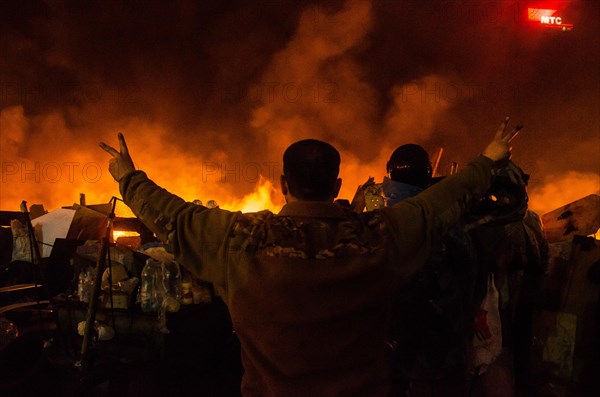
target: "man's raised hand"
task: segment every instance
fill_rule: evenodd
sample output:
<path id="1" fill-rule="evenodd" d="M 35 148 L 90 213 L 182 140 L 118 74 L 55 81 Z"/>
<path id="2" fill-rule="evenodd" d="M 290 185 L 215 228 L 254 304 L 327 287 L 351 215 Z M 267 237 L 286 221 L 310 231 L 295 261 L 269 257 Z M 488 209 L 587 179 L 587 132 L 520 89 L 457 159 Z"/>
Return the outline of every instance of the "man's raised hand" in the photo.
<path id="1" fill-rule="evenodd" d="M 102 142 L 99 144 L 102 149 L 109 153 L 112 157 L 109 162 L 109 171 L 113 177 L 118 182 L 125 176 L 135 171 L 135 167 L 129 153 L 125 139 L 122 133 L 118 133 L 118 138 L 120 146 L 120 151 L 118 151 L 114 148 Z"/>
<path id="2" fill-rule="evenodd" d="M 522 125 L 518 125 L 511 131 L 507 133 L 505 131 L 510 119 L 509 117 L 506 117 L 499 127 L 492 141 L 488 145 L 482 154 L 497 163 L 506 161 L 510 158 L 511 152 L 510 143 L 522 129 Z"/>

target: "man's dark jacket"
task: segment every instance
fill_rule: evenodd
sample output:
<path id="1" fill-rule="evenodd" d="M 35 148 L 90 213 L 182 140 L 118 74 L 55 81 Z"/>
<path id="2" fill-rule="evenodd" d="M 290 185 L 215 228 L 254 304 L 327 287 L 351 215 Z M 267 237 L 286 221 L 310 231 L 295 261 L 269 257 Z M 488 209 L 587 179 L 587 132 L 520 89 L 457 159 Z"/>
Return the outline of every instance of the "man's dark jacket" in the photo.
<path id="1" fill-rule="evenodd" d="M 484 193 L 489 188 L 492 163 L 490 159 L 480 156 L 459 173 L 446 179 L 417 197 L 406 200 L 393 207 L 357 215 L 325 202 L 294 202 L 286 204 L 278 215 L 267 211 L 248 214 L 204 207 L 188 203 L 156 185 L 141 170 L 131 173 L 120 181 L 121 192 L 125 201 L 139 218 L 164 241 L 172 245 L 177 260 L 199 278 L 211 281 L 227 304 L 241 344 L 244 369 L 242 392 L 245 397 L 271 397 L 386 396 L 388 376 L 385 341 L 387 332 L 388 304 L 393 290 L 401 285 L 426 262 L 431 246 L 450 225 L 457 221 L 468 202 Z"/>

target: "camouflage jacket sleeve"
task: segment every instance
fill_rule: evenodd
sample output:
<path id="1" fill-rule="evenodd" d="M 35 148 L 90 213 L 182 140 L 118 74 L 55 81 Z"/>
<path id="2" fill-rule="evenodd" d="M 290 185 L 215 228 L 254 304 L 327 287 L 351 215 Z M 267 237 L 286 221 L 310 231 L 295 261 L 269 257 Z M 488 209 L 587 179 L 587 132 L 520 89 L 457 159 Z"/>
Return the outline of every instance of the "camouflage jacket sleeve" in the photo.
<path id="1" fill-rule="evenodd" d="M 395 270 L 399 275 L 401 279 L 405 280 L 422 266 L 427 259 L 432 245 L 435 241 L 439 240 L 449 227 L 459 221 L 471 202 L 476 198 L 480 197 L 490 188 L 493 162 L 487 157 L 479 156 L 460 172 L 446 178 L 414 197 L 404 200 L 392 207 L 384 208 L 382 212 L 391 230 L 392 238 L 396 242 L 394 255 L 403 263 Z"/>
<path id="2" fill-rule="evenodd" d="M 176 260 L 197 277 L 211 282 L 223 292 L 226 288 L 226 237 L 236 218 L 238 213 L 231 212 L 219 209 L 209 209 L 205 207 L 187 202 L 157 185 L 148 178 L 144 172 L 138 170 L 128 175 L 120 181 L 120 190 L 124 201 L 144 224 L 155 233 L 160 240 L 172 246 Z"/>

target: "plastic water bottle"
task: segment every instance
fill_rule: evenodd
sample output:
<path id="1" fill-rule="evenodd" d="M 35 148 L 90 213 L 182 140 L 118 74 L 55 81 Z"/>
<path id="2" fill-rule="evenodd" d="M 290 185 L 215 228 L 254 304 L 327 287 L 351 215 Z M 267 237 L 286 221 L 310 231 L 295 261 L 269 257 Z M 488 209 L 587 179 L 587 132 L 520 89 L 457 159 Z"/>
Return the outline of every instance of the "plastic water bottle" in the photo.
<path id="1" fill-rule="evenodd" d="M 178 301 L 180 301 L 182 296 L 182 280 L 181 271 L 178 263 L 173 261 L 174 262 L 164 263 L 163 266 L 163 271 L 162 275 L 164 286 L 164 294 L 173 298 Z"/>
<path id="2" fill-rule="evenodd" d="M 142 272 L 141 278 L 140 299 L 140 303 L 142 311 L 147 312 L 157 312 L 163 299 L 159 299 L 159 282 L 163 281 L 158 279 L 162 276 L 162 267 L 161 262 L 151 258 L 147 260 Z"/>
<path id="3" fill-rule="evenodd" d="M 83 302 L 88 303 L 92 293 L 94 281 L 94 275 L 89 267 L 80 272 L 78 279 L 78 286 L 77 295 L 82 303 Z"/>

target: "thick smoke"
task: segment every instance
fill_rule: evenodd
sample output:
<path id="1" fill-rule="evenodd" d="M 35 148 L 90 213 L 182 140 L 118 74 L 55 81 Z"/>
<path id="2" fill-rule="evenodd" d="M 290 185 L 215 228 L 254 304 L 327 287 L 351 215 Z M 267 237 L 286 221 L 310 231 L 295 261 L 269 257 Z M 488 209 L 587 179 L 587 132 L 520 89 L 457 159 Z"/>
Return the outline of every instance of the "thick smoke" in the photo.
<path id="1" fill-rule="evenodd" d="M 0 209 L 15 210 L 22 199 L 43 203 L 49 208 L 71 204 L 84 191 L 90 202 L 104 202 L 118 192 L 107 171 L 107 155 L 96 146 L 100 139 L 115 144 L 118 130 L 125 133 L 136 164 L 162 185 L 188 199 L 212 199 L 235 206 L 265 180 L 276 187 L 284 148 L 295 140 L 312 136 L 332 142 L 342 153 L 343 196 L 350 199 L 357 185 L 371 175 L 381 181 L 387 157 L 397 145 L 415 141 L 432 152 L 444 146 L 443 171 L 452 160 L 463 164 L 480 151 L 506 113 L 526 126 L 514 145 L 514 158 L 531 176 L 531 207 L 542 212 L 599 190 L 600 125 L 597 113 L 600 103 L 599 10 L 592 1 L 550 1 L 575 28 L 566 32 L 526 24 L 526 3 L 515 1 L 482 2 L 462 1 L 318 1 L 266 0 L 255 2 L 209 0 L 200 2 L 122 1 L 101 2 L 57 1 L 1 1 L 0 84 L 0 147 L 2 166 Z M 552 193 L 550 186 L 577 186 Z M 282 204 L 279 196 L 270 194 L 271 205 Z"/>

